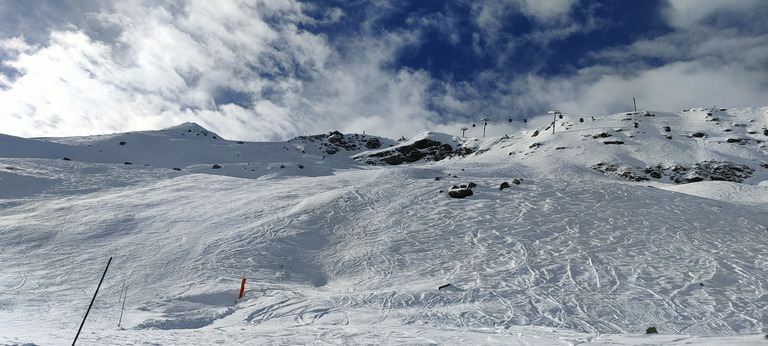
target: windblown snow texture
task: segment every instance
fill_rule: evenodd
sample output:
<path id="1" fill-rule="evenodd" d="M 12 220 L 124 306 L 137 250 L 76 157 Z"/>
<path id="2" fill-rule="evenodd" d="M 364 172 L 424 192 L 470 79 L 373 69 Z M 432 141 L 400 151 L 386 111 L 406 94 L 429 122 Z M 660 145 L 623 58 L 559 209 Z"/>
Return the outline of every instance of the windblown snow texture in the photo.
<path id="1" fill-rule="evenodd" d="M 463 138 L 429 132 L 401 142 L 368 135 L 334 133 L 305 136 L 281 143 L 256 143 L 227 140 L 192 123 L 157 131 L 70 138 L 0 138 L 0 344 L 60 344 L 72 341 L 108 257 L 114 258 L 79 340 L 83 344 L 293 344 L 326 343 L 361 344 L 738 344 L 763 342 L 767 324 L 768 230 L 768 107 L 733 109 L 693 109 L 675 113 L 634 112 L 587 118 L 565 114 L 552 134 L 545 122 L 530 121 L 530 129 L 494 138 Z M 475 184 L 472 195 L 460 200 L 447 196 L 452 186 Z M 412 162 L 382 159 L 414 149 L 426 154 Z M 444 150 L 440 157 L 427 155 L 432 141 Z M 247 278 L 244 297 L 235 303 L 243 277 Z M 124 313 L 121 295 L 128 288 Z M 645 335 L 651 326 L 659 333 Z"/>

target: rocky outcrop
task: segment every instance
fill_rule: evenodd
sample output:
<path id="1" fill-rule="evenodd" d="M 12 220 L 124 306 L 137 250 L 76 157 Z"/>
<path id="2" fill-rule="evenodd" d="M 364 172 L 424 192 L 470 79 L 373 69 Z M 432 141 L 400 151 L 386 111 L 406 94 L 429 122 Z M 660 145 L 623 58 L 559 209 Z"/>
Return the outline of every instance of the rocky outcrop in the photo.
<path id="1" fill-rule="evenodd" d="M 705 161 L 700 162 L 689 168 L 682 168 L 678 166 L 677 174 L 670 176 L 670 179 L 678 183 L 683 183 L 707 180 L 716 181 L 728 181 L 740 183 L 751 176 L 755 170 L 745 165 L 726 162 Z"/>
<path id="2" fill-rule="evenodd" d="M 463 147 L 456 150 L 451 145 L 427 138 L 424 138 L 409 144 L 396 146 L 389 149 L 368 154 L 365 163 L 373 165 L 382 162 L 391 165 L 399 165 L 405 163 L 411 163 L 419 161 L 439 161 L 452 156 L 465 156 L 471 153 L 471 149 Z"/>
<path id="3" fill-rule="evenodd" d="M 377 149 L 381 147 L 381 143 L 379 139 L 375 138 L 371 138 L 366 142 L 365 147 L 369 149 Z"/>
<path id="4" fill-rule="evenodd" d="M 656 179 L 661 179 L 665 177 L 676 183 L 681 184 L 703 181 L 727 181 L 741 183 L 753 174 L 755 170 L 748 166 L 725 161 L 703 161 L 687 167 L 680 165 L 665 167 L 658 165 L 652 167 L 640 168 L 636 171 L 631 167 L 624 165 L 598 163 L 592 166 L 592 169 L 605 173 L 615 175 L 629 180 L 638 181 L 645 181 L 651 178 Z"/>
<path id="5" fill-rule="evenodd" d="M 322 153 L 330 155 L 345 151 L 352 152 L 359 152 L 368 149 L 379 149 L 383 144 L 380 138 L 357 134 L 343 134 L 338 131 L 332 131 L 326 134 L 306 136 L 298 136 L 289 142 L 299 142 L 303 147 L 307 144 L 318 144 L 318 148 Z"/>
<path id="6" fill-rule="evenodd" d="M 630 167 L 625 165 L 609 164 L 604 163 L 600 162 L 592 166 L 592 169 L 605 173 L 609 173 L 629 180 L 641 182 L 640 181 L 648 180 L 648 178 L 640 174 L 638 174 Z"/>

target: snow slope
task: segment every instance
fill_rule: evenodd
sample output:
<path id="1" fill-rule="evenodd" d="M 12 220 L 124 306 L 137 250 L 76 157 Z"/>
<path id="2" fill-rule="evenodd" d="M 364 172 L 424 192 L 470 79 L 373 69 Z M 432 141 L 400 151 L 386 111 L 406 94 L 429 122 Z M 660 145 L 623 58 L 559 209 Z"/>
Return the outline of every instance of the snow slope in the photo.
<path id="1" fill-rule="evenodd" d="M 764 344 L 768 318 L 768 293 L 763 283 L 768 270 L 768 202 L 765 148 L 766 108 L 717 111 L 718 121 L 706 121 L 711 110 L 606 116 L 583 122 L 566 117 L 556 124 L 555 134 L 542 128 L 495 138 L 461 139 L 441 134 L 425 134 L 410 141 L 429 138 L 474 150 L 473 154 L 400 165 L 368 165 L 352 158 L 366 153 L 369 136 L 346 135 L 329 143 L 334 134 L 299 138 L 283 143 L 246 143 L 227 141 L 191 123 L 161 131 L 74 138 L 25 139 L 0 136 L 0 344 L 60 344 L 72 341 L 109 257 L 114 258 L 78 342 L 82 344 L 437 344 Z M 706 160 L 751 166 L 755 172 L 741 182 L 707 181 L 679 184 L 670 180 L 670 170 L 660 170 L 662 178 L 652 178 L 644 167 L 690 166 Z M 445 193 L 452 185 L 477 184 L 471 197 L 453 200 Z M 637 182 L 598 168 L 611 164 L 649 178 Z M 236 302 L 240 280 L 247 277 L 245 297 Z M 498 184 L 515 179 L 521 183 L 500 191 Z M 384 148 L 409 144 L 380 139 Z M 625 144 L 603 144 L 618 137 Z M 127 287 L 124 312 L 121 291 Z M 644 334 L 653 325 L 660 333 Z M 686 137 L 700 131 L 707 137 Z M 747 140 L 729 143 L 728 137 Z"/>

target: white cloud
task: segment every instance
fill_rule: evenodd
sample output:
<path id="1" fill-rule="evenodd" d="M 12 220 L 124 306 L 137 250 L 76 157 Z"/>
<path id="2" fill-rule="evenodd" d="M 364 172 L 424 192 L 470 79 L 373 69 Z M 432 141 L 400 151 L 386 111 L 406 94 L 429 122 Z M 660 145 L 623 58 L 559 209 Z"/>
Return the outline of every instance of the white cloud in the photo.
<path id="1" fill-rule="evenodd" d="M 174 13 L 162 7 L 130 7 L 120 13 L 100 12 L 87 14 L 96 29 L 107 27 L 114 33 L 109 42 L 96 41 L 77 28 L 52 32 L 49 41 L 42 47 L 29 46 L 21 37 L 0 41 L 0 47 L 9 53 L 4 64 L 22 73 L 15 81 L 5 77 L 1 80 L 0 101 L 3 105 L 2 116 L 14 119 L 7 133 L 28 136 L 68 135 L 120 131 L 173 125 L 179 121 L 200 121 L 213 130 L 245 128 L 232 134 L 245 134 L 247 139 L 277 139 L 294 134 L 296 121 L 290 120 L 297 94 L 302 92 L 302 82 L 296 74 L 302 72 L 310 75 L 323 66 L 330 52 L 324 37 L 299 30 L 296 24 L 308 19 L 301 14 L 298 3 L 291 1 L 272 1 L 255 3 L 192 1 L 180 12 Z M 240 93 L 252 101 L 239 106 L 245 113 L 226 104 L 216 105 L 213 98 L 222 93 Z M 268 24 L 264 16 L 275 16 L 281 22 Z M 269 124 L 254 124 L 268 113 Z M 263 107 L 266 102 L 276 107 Z"/>
<path id="2" fill-rule="evenodd" d="M 88 13 L 68 27 L 58 25 L 43 42 L 22 37 L 0 39 L 0 119 L 5 133 L 26 136 L 55 136 L 155 129 L 193 120 L 229 139 L 258 140 L 280 140 L 300 135 L 330 131 L 363 132 L 397 138 L 430 129 L 454 133 L 485 115 L 495 119 L 488 134 L 504 134 L 512 125 L 499 126 L 498 122 L 546 111 L 551 107 L 567 111 L 597 114 L 628 110 L 633 95 L 644 108 L 676 109 L 717 104 L 725 107 L 763 105 L 767 81 L 768 33 L 746 36 L 743 32 L 701 25 L 723 8 L 713 2 L 702 2 L 702 8 L 693 9 L 691 3 L 672 1 L 666 18 L 686 27 L 671 33 L 596 52 L 587 57 L 591 63 L 573 68 L 570 75 L 551 77 L 536 75 L 537 66 L 529 66 L 529 72 L 511 76 L 498 66 L 515 62 L 515 51 L 521 42 L 541 45 L 597 29 L 599 20 L 578 25 L 571 16 L 576 1 L 514 1 L 486 0 L 471 4 L 471 19 L 479 30 L 472 35 L 457 35 L 458 22 L 442 14 L 409 18 L 405 29 L 375 30 L 382 19 L 397 9 L 395 4 L 382 0 L 365 9 L 359 31 L 332 38 L 310 29 L 351 19 L 339 8 L 320 9 L 291 0 L 267 1 L 219 1 L 192 0 L 162 7 L 152 3 L 121 3 Z M 433 76 L 422 70 L 396 67 L 396 60 L 407 49 L 421 45 L 428 30 L 438 32 L 449 44 L 472 44 L 479 55 L 492 56 L 497 66 L 487 66 L 470 80 L 457 81 L 445 76 Z M 533 22 L 532 32 L 518 37 L 505 37 L 505 22 L 511 13 L 522 13 Z M 686 23 L 679 18 L 688 11 L 695 11 Z M 460 42 L 461 38 L 475 37 L 474 42 Z"/>
<path id="3" fill-rule="evenodd" d="M 549 0 L 545 1 L 535 0 L 517 0 L 513 1 L 497 0 L 483 0 L 472 3 L 475 20 L 479 27 L 483 28 L 485 32 L 492 33 L 496 33 L 504 26 L 510 12 L 519 12 L 528 17 L 533 21 L 541 25 L 545 25 L 558 24 L 563 21 L 569 21 L 569 15 L 574 5 L 579 1 L 575 0 Z"/>
<path id="4" fill-rule="evenodd" d="M 416 38 L 410 34 L 403 35 L 389 34 L 377 40 L 362 40 L 349 47 L 351 58 L 331 64 L 322 70 L 318 79 L 307 85 L 309 99 L 313 108 L 326 130 L 338 129 L 345 131 L 375 133 L 380 135 L 396 137 L 415 134 L 428 128 L 439 120 L 436 113 L 428 110 L 429 94 L 428 89 L 433 81 L 425 72 L 408 69 L 393 70 L 388 67 L 397 50 L 410 44 Z"/>
<path id="5" fill-rule="evenodd" d="M 743 35 L 734 30 L 721 30 L 705 27 L 700 27 L 695 30 L 681 30 L 662 36 L 650 39 L 643 39 L 626 46 L 618 46 L 591 53 L 589 57 L 617 66 L 627 66 L 633 68 L 644 68 L 641 64 L 637 64 L 645 59 L 660 59 L 668 62 L 697 60 L 716 66 L 735 63 L 743 64 L 745 68 L 753 69 L 761 73 L 766 73 L 765 67 L 768 62 L 768 33 L 756 36 Z"/>
<path id="6" fill-rule="evenodd" d="M 4 113 L 19 120 L 22 134 L 46 135 L 52 134 L 59 129 L 70 129 L 69 134 L 86 129 L 103 131 L 109 129 L 102 120 L 108 118 L 104 113 L 110 115 L 127 101 L 114 84 L 102 82 L 114 78 L 112 64 L 109 59 L 109 48 L 101 44 L 92 42 L 83 33 L 52 33 L 50 46 L 20 54 L 16 60 L 6 64 L 24 73 L 9 88 L 0 92 L 0 104 L 4 105 Z"/>
<path id="7" fill-rule="evenodd" d="M 686 28 L 699 23 L 703 20 L 710 18 L 712 16 L 716 16 L 723 12 L 738 12 L 745 14 L 755 9 L 756 6 L 765 5 L 764 0 L 668 0 L 669 6 L 665 9 L 665 14 L 668 24 L 678 28 Z"/>
<path id="8" fill-rule="evenodd" d="M 760 106 L 765 104 L 764 92 L 765 87 L 739 64 L 724 65 L 713 68 L 697 61 L 671 63 L 657 68 L 646 69 L 630 76 L 618 73 L 606 74 L 604 69 L 584 69 L 574 78 L 548 80 L 545 88 L 542 80 L 537 80 L 538 90 L 532 90 L 539 97 L 550 100 L 553 107 L 563 111 L 578 114 L 605 114 L 633 110 L 632 97 L 637 99 L 639 109 L 652 110 L 677 110 L 700 106 L 711 106 L 715 105 L 728 107 L 743 106 Z"/>
<path id="9" fill-rule="evenodd" d="M 472 45 L 477 55 L 486 55 L 493 56 L 501 64 L 507 63 L 514 57 L 517 48 L 528 43 L 532 43 L 540 47 L 545 47 L 552 41 L 562 40 L 577 34 L 586 34 L 601 27 L 601 22 L 591 15 L 591 8 L 585 12 L 586 16 L 583 23 L 577 21 L 571 16 L 573 8 L 579 1 L 573 0 L 554 0 L 550 1 L 528 0 L 507 1 L 503 0 L 483 0 L 471 3 L 471 15 L 479 31 L 473 37 Z M 520 23 L 512 23 L 515 14 L 522 14 L 531 24 L 530 32 L 513 34 L 509 32 L 509 27 Z"/>
<path id="10" fill-rule="evenodd" d="M 15 37 L 9 39 L 0 41 L 0 49 L 5 52 L 12 54 L 14 57 L 20 53 L 25 53 L 36 48 L 26 43 L 23 37 Z"/>
<path id="11" fill-rule="evenodd" d="M 551 20 L 557 20 L 567 16 L 570 12 L 574 4 L 578 2 L 577 0 L 549 0 L 545 1 L 537 0 L 522 0 L 520 1 L 523 12 L 527 15 L 534 17 L 539 22 L 545 22 Z"/>

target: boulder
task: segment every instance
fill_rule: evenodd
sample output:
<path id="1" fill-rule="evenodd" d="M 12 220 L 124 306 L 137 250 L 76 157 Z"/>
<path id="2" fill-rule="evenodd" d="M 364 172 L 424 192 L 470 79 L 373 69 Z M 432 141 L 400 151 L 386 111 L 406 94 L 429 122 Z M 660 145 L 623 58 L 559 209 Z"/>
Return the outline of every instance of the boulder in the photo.
<path id="1" fill-rule="evenodd" d="M 455 198 L 464 198 L 470 196 L 474 195 L 473 194 L 472 190 L 468 188 L 458 188 L 456 189 L 450 189 L 448 193 L 450 197 Z"/>

